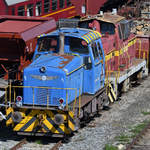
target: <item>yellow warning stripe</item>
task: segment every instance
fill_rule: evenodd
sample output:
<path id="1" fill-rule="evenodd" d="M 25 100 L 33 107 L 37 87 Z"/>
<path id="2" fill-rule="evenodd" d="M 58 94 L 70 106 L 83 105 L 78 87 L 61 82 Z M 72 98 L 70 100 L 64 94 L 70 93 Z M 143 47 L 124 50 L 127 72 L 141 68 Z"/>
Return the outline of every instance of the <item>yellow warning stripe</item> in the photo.
<path id="1" fill-rule="evenodd" d="M 90 33 L 93 37 L 93 39 L 96 39 L 97 38 L 95 34 L 93 32 L 89 32 L 89 35 Z"/>
<path id="2" fill-rule="evenodd" d="M 33 123 L 28 125 L 28 122 L 40 111 L 38 110 L 33 110 L 27 115 L 29 116 L 27 116 L 20 122 L 14 127 L 14 131 L 20 131 L 22 128 L 22 131 L 27 130 L 27 128 L 30 128 L 31 132 L 32 131 L 30 127 L 30 125 L 34 124 Z M 24 128 L 24 129 L 23 130 L 23 128 Z"/>
<path id="3" fill-rule="evenodd" d="M 100 33 L 96 31 L 90 30 L 90 32 L 82 36 L 83 39 L 88 43 L 89 43 L 93 40 L 97 39 L 101 37 L 101 34 Z"/>
<path id="4" fill-rule="evenodd" d="M 73 131 L 75 130 L 75 124 L 71 123 L 73 122 L 69 120 L 71 119 L 68 118 L 68 124 L 69 128 Z M 74 116 L 73 111 L 72 113 L 70 110 L 69 115 L 72 119 L 73 120 L 74 120 Z"/>
<path id="5" fill-rule="evenodd" d="M 108 96 L 111 102 L 113 103 L 114 101 L 110 93 L 109 92 Z"/>
<path id="6" fill-rule="evenodd" d="M 6 111 L 6 126 L 8 126 L 13 123 L 13 121 L 11 117 L 12 113 L 14 112 L 13 108 L 9 107 Z"/>
<path id="7" fill-rule="evenodd" d="M 67 8 L 54 12 L 55 13 L 51 13 L 43 16 L 41 17 L 48 17 L 59 13 L 72 9 L 76 8 L 74 7 L 76 6 L 72 6 Z"/>
<path id="8" fill-rule="evenodd" d="M 90 33 L 90 31 L 88 35 L 91 39 L 91 41 L 96 39 L 94 39 L 94 38 Z"/>
<path id="9" fill-rule="evenodd" d="M 85 37 L 82 37 L 88 44 L 89 42 Z"/>
<path id="10" fill-rule="evenodd" d="M 89 44 L 91 41 L 91 40 L 88 35 L 84 35 L 84 36 L 88 41 Z"/>
<path id="11" fill-rule="evenodd" d="M 30 113 L 26 115 L 28 116 L 25 116 L 27 109 L 22 109 L 21 112 L 22 115 L 23 113 L 23 120 L 22 120 L 14 126 L 13 130 L 15 131 L 22 132 L 42 132 L 46 133 L 47 132 L 58 134 L 70 134 L 75 129 L 74 116 L 72 112 L 68 112 L 60 111 L 59 110 L 54 112 L 55 111 L 45 110 L 46 111 L 40 110 L 32 110 L 28 112 Z M 54 116 L 57 114 L 61 114 L 64 118 L 64 123 L 57 125 L 54 120 Z M 6 111 L 8 115 L 14 111 L 13 108 L 10 108 L 6 110 Z M 42 119 L 41 124 L 40 124 L 38 116 L 41 115 L 42 115 Z M 10 124 L 14 124 L 12 119 L 10 123 Z M 39 128 L 40 126 L 40 130 Z"/>
<path id="12" fill-rule="evenodd" d="M 108 96 L 111 102 L 113 102 L 117 100 L 117 95 L 115 93 L 113 88 L 111 84 L 109 84 L 109 89 L 111 90 L 108 90 Z"/>
<path id="13" fill-rule="evenodd" d="M 113 57 L 114 56 L 119 56 L 123 54 L 123 53 L 128 51 L 128 48 L 135 44 L 136 43 L 136 39 L 132 40 L 131 40 L 126 46 L 119 50 L 113 50 L 108 54 L 105 56 L 105 61 L 107 61 Z"/>
<path id="14" fill-rule="evenodd" d="M 111 91 L 111 92 L 115 100 L 117 99 L 117 97 L 115 93 L 111 84 L 110 83 Z"/>

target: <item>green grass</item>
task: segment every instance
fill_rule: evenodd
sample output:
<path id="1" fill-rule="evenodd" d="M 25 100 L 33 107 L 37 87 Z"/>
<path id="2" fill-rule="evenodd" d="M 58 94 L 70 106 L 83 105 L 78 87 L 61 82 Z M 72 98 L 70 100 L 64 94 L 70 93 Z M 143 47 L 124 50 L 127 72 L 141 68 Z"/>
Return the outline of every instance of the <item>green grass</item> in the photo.
<path id="1" fill-rule="evenodd" d="M 127 135 L 121 134 L 120 136 L 116 136 L 116 140 L 120 142 L 129 142 L 129 138 L 131 138 Z"/>
<path id="2" fill-rule="evenodd" d="M 106 144 L 104 150 L 118 150 L 118 148 L 112 145 L 108 144 Z"/>
<path id="3" fill-rule="evenodd" d="M 42 141 L 40 140 L 36 140 L 35 143 L 40 144 L 42 144 Z"/>
<path id="4" fill-rule="evenodd" d="M 141 111 L 143 112 L 140 112 L 144 115 L 150 115 L 150 112 Z"/>
<path id="5" fill-rule="evenodd" d="M 147 121 L 144 122 L 137 125 L 132 129 L 131 128 L 131 132 L 134 133 L 132 134 L 136 136 L 138 134 L 146 127 L 147 123 Z"/>

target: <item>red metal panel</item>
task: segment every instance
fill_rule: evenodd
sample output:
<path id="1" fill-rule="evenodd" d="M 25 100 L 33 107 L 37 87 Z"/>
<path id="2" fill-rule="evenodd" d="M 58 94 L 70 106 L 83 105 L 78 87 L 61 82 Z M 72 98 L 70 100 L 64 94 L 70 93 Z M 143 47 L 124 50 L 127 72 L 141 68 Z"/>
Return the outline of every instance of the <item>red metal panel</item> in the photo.
<path id="1" fill-rule="evenodd" d="M 0 74 L 5 74 L 4 78 L 8 80 L 8 71 L 10 76 L 19 80 L 21 79 L 22 72 L 21 71 L 29 64 L 30 64 L 35 47 L 36 43 L 37 36 L 41 34 L 50 32 L 51 31 L 56 29 L 56 23 L 54 19 L 50 18 L 49 19 L 45 18 L 38 18 L 40 17 L 34 18 L 20 17 L 0 16 L 0 45 L 1 43 L 0 51 L 1 55 L 0 56 L 0 63 L 1 65 Z M 15 72 L 16 73 L 11 74 L 11 72 Z M 15 77 L 16 74 L 16 78 Z"/>
<path id="2" fill-rule="evenodd" d="M 0 3 L 0 15 L 6 15 L 8 10 L 8 8 L 5 2 L 5 0 L 1 0 Z"/>
<path id="3" fill-rule="evenodd" d="M 0 19 L 9 20 L 20 20 L 33 21 L 40 21 L 41 22 L 46 21 L 54 19 L 50 17 L 43 17 L 45 18 L 39 17 L 34 17 L 20 16 L 16 16 L 4 15 L 0 15 Z"/>
<path id="4" fill-rule="evenodd" d="M 25 42 L 26 41 L 27 41 L 33 38 L 38 36 L 39 35 L 43 33 L 47 33 L 55 29 L 56 25 L 56 22 L 53 20 L 49 21 L 48 21 L 44 23 L 43 23 L 39 26 L 37 26 L 33 28 L 32 28 L 29 30 L 22 33 L 21 35 Z"/>
<path id="5" fill-rule="evenodd" d="M 3 23 L 0 23 L 0 32 L 11 32 L 12 34 L 12 32 L 16 33 L 20 33 L 30 29 L 30 28 L 34 28 L 33 27 L 38 25 L 42 22 L 38 22 L 26 21 L 16 21 L 12 20 L 14 21 L 10 20 L 6 20 L 8 21 L 4 21 Z"/>
<path id="6" fill-rule="evenodd" d="M 144 36 L 140 35 L 142 36 L 137 36 L 136 45 L 136 58 L 140 58 L 143 59 L 143 58 L 147 60 L 147 67 L 149 67 L 150 69 L 150 36 L 146 36 L 142 35 Z"/>
<path id="7" fill-rule="evenodd" d="M 43 33 L 47 33 L 55 29 L 56 27 L 56 22 L 51 18 L 45 18 L 45 19 L 37 17 L 38 18 L 32 17 L 34 18 L 22 17 L 24 18 L 20 17 L 0 16 L 0 22 L 1 20 L 0 27 L 0 37 L 11 37 L 15 36 L 17 38 L 21 38 L 25 41 L 31 40 L 32 39 Z"/>
<path id="8" fill-rule="evenodd" d="M 71 0 L 72 4 L 76 7 L 76 12 L 77 10 L 78 15 L 83 15 L 81 16 L 86 15 L 82 13 L 82 6 L 86 6 L 87 12 L 87 14 L 97 14 L 100 9 L 101 6 L 102 8 L 103 4 L 108 0 L 79 0 L 81 1 L 77 0 Z"/>

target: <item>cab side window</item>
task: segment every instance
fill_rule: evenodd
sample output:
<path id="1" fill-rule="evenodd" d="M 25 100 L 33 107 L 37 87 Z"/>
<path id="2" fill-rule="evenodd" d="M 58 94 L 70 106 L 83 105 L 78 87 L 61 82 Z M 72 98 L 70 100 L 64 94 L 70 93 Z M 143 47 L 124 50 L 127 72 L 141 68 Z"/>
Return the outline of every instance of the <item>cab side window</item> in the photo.
<path id="1" fill-rule="evenodd" d="M 99 42 L 97 42 L 98 50 L 98 52 L 101 58 L 103 57 L 103 54 L 102 49 Z"/>
<path id="2" fill-rule="evenodd" d="M 94 58 L 94 60 L 98 58 L 99 58 L 97 46 L 95 42 L 91 44 L 93 54 Z"/>

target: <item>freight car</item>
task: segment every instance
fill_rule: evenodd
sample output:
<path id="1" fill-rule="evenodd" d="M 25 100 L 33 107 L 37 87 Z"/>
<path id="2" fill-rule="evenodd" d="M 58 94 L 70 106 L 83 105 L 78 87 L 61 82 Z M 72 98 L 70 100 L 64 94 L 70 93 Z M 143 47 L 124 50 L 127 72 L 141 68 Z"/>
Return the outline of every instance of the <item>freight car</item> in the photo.
<path id="1" fill-rule="evenodd" d="M 42 34 L 43 33 L 47 33 L 52 31 L 56 29 L 56 24 L 54 19 L 50 18 L 44 18 L 34 17 L 30 18 L 17 16 L 0 16 L 0 54 L 1 52 L 0 61 L 0 75 L 1 79 L 2 77 L 6 80 L 10 79 L 13 80 L 21 80 L 22 78 L 22 73 L 21 73 L 24 68 L 25 67 L 30 64 L 33 56 L 37 40 L 37 36 Z"/>
<path id="2" fill-rule="evenodd" d="M 119 8 L 123 5 L 130 2 L 135 1 L 133 0 L 108 0 L 79 0 L 81 1 L 73 0 L 12 0 L 1 0 L 0 7 L 0 15 L 7 15 L 26 16 L 34 16 L 51 17 L 55 18 L 56 21 L 61 18 L 73 18 L 87 15 L 88 14 L 93 15 L 99 13 L 100 10 L 105 11 L 112 11 L 113 7 L 114 8 L 118 9 Z"/>
<path id="3" fill-rule="evenodd" d="M 36 135 L 62 136 L 69 135 L 74 131 L 79 128 L 80 124 L 85 122 L 89 117 L 97 113 L 103 106 L 108 105 L 111 99 L 106 96 L 114 93 L 112 86 L 105 86 L 105 81 L 107 84 L 107 80 L 112 81 L 110 76 L 109 79 L 105 74 L 106 67 L 104 62 L 106 62 L 101 39 L 101 34 L 98 32 L 93 30 L 77 28 L 61 28 L 51 33 L 43 35 L 39 37 L 32 63 L 28 67 L 24 69 L 23 82 L 23 86 L 19 86 L 9 85 L 7 92 L 5 103 L 6 109 L 6 125 L 9 126 L 11 125 L 13 130 L 19 134 Z M 144 69 L 146 64 L 145 60 L 136 59 L 138 64 L 129 68 L 128 72 L 130 72 L 130 77 Z M 129 74 L 120 76 L 119 80 L 124 80 L 125 76 L 129 77 Z"/>
<path id="4" fill-rule="evenodd" d="M 82 0 L 78 1 L 74 0 L 34 0 L 1 0 L 0 11 L 0 15 L 9 15 L 28 16 L 33 16 L 52 17 L 56 19 L 54 20 L 57 20 L 61 18 L 73 18 L 79 16 L 84 16 L 86 13 L 87 12 L 91 14 L 97 14 L 99 10 L 99 8 L 108 0 L 101 0 L 103 1 L 95 0 L 87 0 L 89 1 Z M 97 5 L 95 6 L 94 4 L 96 3 Z"/>

